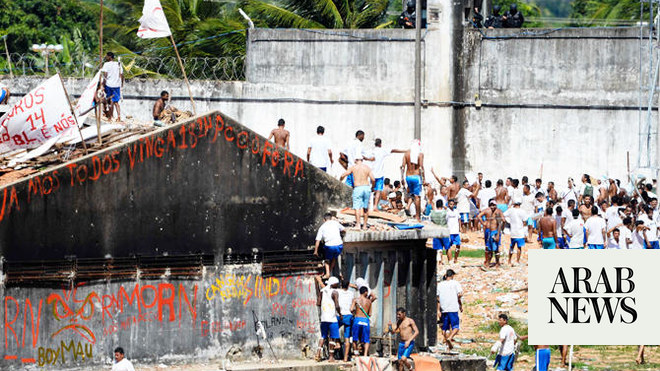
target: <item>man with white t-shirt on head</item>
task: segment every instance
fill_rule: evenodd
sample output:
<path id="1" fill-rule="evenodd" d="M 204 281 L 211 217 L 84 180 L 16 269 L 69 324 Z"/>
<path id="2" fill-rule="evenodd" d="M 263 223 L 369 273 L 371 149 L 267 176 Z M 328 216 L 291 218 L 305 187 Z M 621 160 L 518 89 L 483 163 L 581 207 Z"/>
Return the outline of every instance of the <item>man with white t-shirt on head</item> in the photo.
<path id="1" fill-rule="evenodd" d="M 568 246 L 569 249 L 584 249 L 584 223 L 580 216 L 580 212 L 576 209 L 572 209 L 572 220 L 566 222 L 563 228 L 563 233 L 570 239 Z"/>
<path id="2" fill-rule="evenodd" d="M 527 231 L 526 226 L 526 222 L 529 218 L 529 214 L 524 210 L 521 207 L 522 200 L 518 198 L 514 198 L 513 203 L 513 208 L 507 210 L 504 214 L 504 216 L 510 225 L 511 237 L 510 249 L 509 250 L 508 264 L 512 266 L 512 258 L 515 247 L 517 246 L 517 263 L 520 264 L 521 253 L 525 243 L 525 236 Z"/>
<path id="3" fill-rule="evenodd" d="M 327 172 L 334 162 L 332 156 L 331 144 L 327 137 L 323 136 L 325 130 L 323 126 L 317 126 L 317 135 L 310 140 L 307 153 L 307 161 L 313 165 L 326 172 Z"/>
<path id="4" fill-rule="evenodd" d="M 462 312 L 462 304 L 461 300 L 463 292 L 460 283 L 454 279 L 455 273 L 452 269 L 447 269 L 442 281 L 437 286 L 438 311 L 440 318 L 443 338 L 449 349 L 453 348 L 452 340 L 460 329 L 460 325 L 459 312 Z"/>
<path id="5" fill-rule="evenodd" d="M 607 228 L 605 220 L 599 215 L 597 206 L 592 206 L 590 214 L 592 215 L 585 221 L 584 227 L 586 232 L 587 244 L 588 249 L 602 249 L 607 248 Z"/>

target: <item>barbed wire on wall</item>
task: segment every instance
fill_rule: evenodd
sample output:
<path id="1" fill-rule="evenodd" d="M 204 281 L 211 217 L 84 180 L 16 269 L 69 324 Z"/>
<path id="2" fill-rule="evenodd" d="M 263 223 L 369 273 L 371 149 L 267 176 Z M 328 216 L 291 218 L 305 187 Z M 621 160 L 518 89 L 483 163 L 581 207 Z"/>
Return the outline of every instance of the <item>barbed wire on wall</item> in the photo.
<path id="1" fill-rule="evenodd" d="M 244 66 L 245 56 L 235 57 L 191 57 L 181 58 L 189 79 L 202 80 L 238 81 L 245 79 Z M 183 78 L 181 70 L 175 57 L 156 57 L 137 55 L 122 55 L 121 60 L 124 70 L 124 74 L 126 79 L 135 78 L 179 79 Z M 65 77 L 91 77 L 100 68 L 97 55 L 86 55 L 76 56 L 72 62 L 63 62 L 56 56 L 48 59 L 48 70 L 51 75 L 58 72 Z M 42 76 L 46 74 L 46 60 L 43 56 L 36 53 L 10 53 L 11 67 L 14 76 Z M 9 75 L 9 65 L 6 58 L 0 58 L 0 75 Z"/>

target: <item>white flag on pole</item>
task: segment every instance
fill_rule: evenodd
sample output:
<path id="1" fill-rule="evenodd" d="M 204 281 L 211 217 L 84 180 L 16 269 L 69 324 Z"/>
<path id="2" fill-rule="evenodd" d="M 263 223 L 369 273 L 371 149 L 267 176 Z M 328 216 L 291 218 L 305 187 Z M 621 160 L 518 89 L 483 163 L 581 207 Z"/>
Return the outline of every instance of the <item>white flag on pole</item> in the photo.
<path id="1" fill-rule="evenodd" d="M 28 149 L 35 148 L 48 141 L 65 134 L 76 127 L 76 122 L 71 110 L 60 76 L 56 74 L 28 93 L 5 114 L 0 119 L 0 152 L 4 152 L 19 149 Z"/>
<path id="2" fill-rule="evenodd" d="M 138 37 L 146 39 L 153 38 L 167 37 L 171 35 L 171 31 L 159 0 L 145 0 L 143 10 L 143 16 L 139 19 L 140 25 L 137 33 Z"/>
<path id="3" fill-rule="evenodd" d="M 85 89 L 81 95 L 75 107 L 75 111 L 78 118 L 79 118 L 79 122 L 83 122 L 81 119 L 84 115 L 93 109 L 95 105 L 94 100 L 98 87 L 101 72 L 99 71 L 90 82 Z"/>

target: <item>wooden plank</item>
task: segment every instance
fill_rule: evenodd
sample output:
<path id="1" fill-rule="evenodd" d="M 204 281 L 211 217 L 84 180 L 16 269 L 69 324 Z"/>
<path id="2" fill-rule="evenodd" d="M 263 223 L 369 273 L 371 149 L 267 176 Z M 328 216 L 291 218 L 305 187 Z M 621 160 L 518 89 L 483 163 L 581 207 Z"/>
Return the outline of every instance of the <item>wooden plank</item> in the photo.
<path id="1" fill-rule="evenodd" d="M 397 223 L 402 223 L 406 221 L 406 218 L 400 217 L 394 214 L 390 213 L 379 211 L 374 210 L 369 212 L 369 218 L 373 217 Z M 354 209 L 345 208 L 340 211 L 341 214 L 355 216 L 356 213 Z"/>

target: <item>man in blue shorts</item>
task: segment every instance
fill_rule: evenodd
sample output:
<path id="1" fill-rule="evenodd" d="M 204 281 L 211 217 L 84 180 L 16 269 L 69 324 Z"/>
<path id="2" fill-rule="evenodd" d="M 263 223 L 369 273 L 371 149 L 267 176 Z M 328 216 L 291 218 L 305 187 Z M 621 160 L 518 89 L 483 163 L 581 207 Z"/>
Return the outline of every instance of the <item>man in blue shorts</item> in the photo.
<path id="1" fill-rule="evenodd" d="M 333 219 L 332 213 L 327 212 L 324 216 L 324 222 L 319 229 L 317 233 L 315 245 L 314 255 L 319 256 L 319 252 L 318 252 L 320 244 L 323 241 L 325 245 L 324 250 L 324 258 L 325 272 L 324 279 L 329 278 L 332 271 L 337 261 L 337 258 L 341 255 L 343 248 L 342 234 L 344 233 L 344 227 L 337 221 Z"/>
<path id="2" fill-rule="evenodd" d="M 368 296 L 369 290 L 366 286 L 362 286 L 359 290 L 360 296 L 354 299 L 352 305 L 351 310 L 354 314 L 354 320 L 352 334 L 353 341 L 356 347 L 359 342 L 364 348 L 363 356 L 368 356 L 368 353 L 370 341 L 370 324 L 371 306 L 372 302 Z"/>
<path id="3" fill-rule="evenodd" d="M 342 180 L 349 175 L 353 175 L 353 180 L 354 186 L 352 200 L 353 198 L 353 208 L 356 213 L 356 226 L 360 229 L 368 229 L 369 204 L 372 184 L 374 184 L 375 179 L 371 170 L 363 161 L 361 158 L 355 158 L 355 165 L 351 166 L 340 178 Z M 364 223 L 361 225 L 360 217 L 364 216 Z"/>
<path id="4" fill-rule="evenodd" d="M 320 276 L 316 276 L 317 285 L 320 289 L 319 293 L 321 296 L 321 321 L 320 325 L 321 329 L 321 338 L 319 343 L 319 347 L 317 355 L 317 360 L 321 359 L 322 346 L 324 342 L 328 342 L 329 357 L 329 361 L 334 361 L 334 351 L 339 347 L 339 330 L 337 317 L 341 314 L 338 299 L 338 294 L 337 290 L 339 286 L 339 280 L 335 277 L 330 277 L 325 285 Z"/>
<path id="5" fill-rule="evenodd" d="M 119 103 L 121 99 L 121 89 L 124 83 L 124 77 L 122 68 L 120 64 L 114 60 L 114 55 L 112 52 L 108 52 L 105 59 L 106 61 L 101 70 L 103 78 L 104 87 L 106 98 L 111 102 L 110 106 L 107 110 L 107 118 L 112 120 L 114 110 L 115 106 L 117 110 L 117 121 L 121 121 L 120 107 Z"/>
<path id="6" fill-rule="evenodd" d="M 397 309 L 396 317 L 397 319 L 397 325 L 394 329 L 391 322 L 388 323 L 388 332 L 395 333 L 399 333 L 400 339 L 397 357 L 398 359 L 398 371 L 410 370 L 413 368 L 410 362 L 410 356 L 414 348 L 414 339 L 420 334 L 414 320 L 406 316 L 406 310 L 402 307 Z"/>
<path id="7" fill-rule="evenodd" d="M 462 288 L 459 282 L 454 279 L 455 273 L 452 269 L 447 269 L 443 281 L 440 282 L 437 287 L 438 311 L 441 315 L 442 321 L 442 332 L 445 342 L 450 350 L 453 347 L 452 339 L 458 334 L 460 327 L 459 312 L 462 312 Z"/>
<path id="8" fill-rule="evenodd" d="M 486 268 L 490 267 L 490 262 L 493 256 L 495 259 L 495 266 L 499 268 L 500 264 L 499 257 L 499 248 L 501 240 L 501 235 L 504 225 L 505 216 L 501 209 L 499 209 L 495 200 L 491 200 L 489 203 L 488 208 L 483 210 L 478 214 L 477 218 L 483 226 L 485 230 L 484 236 L 485 238 L 485 256 L 484 265 Z M 481 217 L 485 216 L 485 220 Z"/>
<path id="9" fill-rule="evenodd" d="M 421 144 L 418 140 L 414 140 L 411 146 L 411 149 L 405 152 L 401 169 L 402 182 L 406 187 L 415 204 L 416 217 L 417 221 L 421 221 L 421 201 L 422 187 L 424 183 L 424 167 L 423 165 L 424 155 L 421 151 Z"/>
<path id="10" fill-rule="evenodd" d="M 494 365 L 497 370 L 512 371 L 515 360 L 515 344 L 518 338 L 513 328 L 508 323 L 508 317 L 505 313 L 498 316 L 498 322 L 501 327 L 499 335 L 499 341 L 501 345 Z"/>
<path id="11" fill-rule="evenodd" d="M 447 211 L 444 207 L 443 202 L 440 198 L 436 202 L 430 215 L 431 220 L 433 223 L 442 227 L 447 227 Z M 449 264 L 450 257 L 449 250 L 451 246 L 450 237 L 444 237 L 440 238 L 433 238 L 433 249 L 438 250 L 437 257 L 437 261 L 442 261 L 442 256 L 446 250 L 447 254 L 447 261 Z"/>
<path id="12" fill-rule="evenodd" d="M 552 207 L 547 207 L 545 210 L 545 215 L 539 220 L 538 225 L 538 229 L 539 237 L 542 241 L 542 245 L 543 249 L 555 249 L 557 244 L 557 225 L 556 221 L 554 217 L 552 217 L 553 211 Z"/>
<path id="13" fill-rule="evenodd" d="M 454 199 L 450 199 L 448 202 L 447 219 L 447 224 L 450 235 L 449 238 L 449 245 L 447 253 L 449 259 L 451 256 L 451 247 L 455 245 L 454 258 L 454 263 L 457 263 L 457 259 L 460 253 L 461 242 L 460 229 L 460 225 L 459 221 L 460 215 L 456 208 L 456 203 Z"/>

